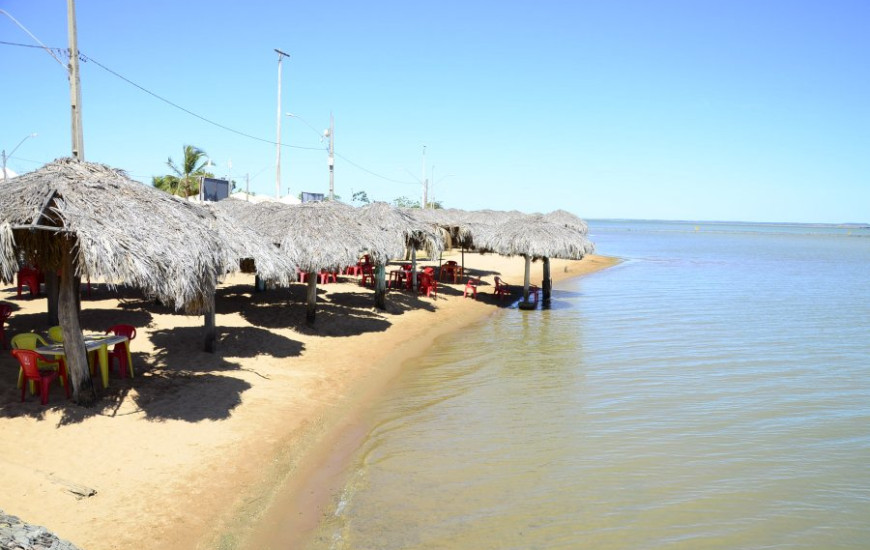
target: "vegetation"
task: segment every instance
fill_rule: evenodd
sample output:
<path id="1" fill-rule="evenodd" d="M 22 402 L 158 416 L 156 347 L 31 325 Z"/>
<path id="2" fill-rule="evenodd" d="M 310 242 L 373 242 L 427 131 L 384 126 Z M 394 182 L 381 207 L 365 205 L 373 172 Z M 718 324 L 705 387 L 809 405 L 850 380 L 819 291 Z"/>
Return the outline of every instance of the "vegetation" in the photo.
<path id="1" fill-rule="evenodd" d="M 163 176 L 156 176 L 152 178 L 152 185 L 171 194 L 187 197 L 198 194 L 200 177 L 215 177 L 212 173 L 206 171 L 208 161 L 206 152 L 192 145 L 183 145 L 183 163 L 179 166 L 169 157 L 166 164 L 174 173 Z"/>
<path id="2" fill-rule="evenodd" d="M 370 201 L 365 191 L 359 191 L 353 193 L 352 198 L 352 202 L 355 203 L 370 204 Z"/>
<path id="3" fill-rule="evenodd" d="M 406 208 L 420 208 L 420 201 L 415 201 L 403 196 L 393 200 L 393 204 L 397 207 Z M 433 209 L 443 209 L 443 204 L 439 201 L 432 201 L 427 203 L 426 208 Z"/>

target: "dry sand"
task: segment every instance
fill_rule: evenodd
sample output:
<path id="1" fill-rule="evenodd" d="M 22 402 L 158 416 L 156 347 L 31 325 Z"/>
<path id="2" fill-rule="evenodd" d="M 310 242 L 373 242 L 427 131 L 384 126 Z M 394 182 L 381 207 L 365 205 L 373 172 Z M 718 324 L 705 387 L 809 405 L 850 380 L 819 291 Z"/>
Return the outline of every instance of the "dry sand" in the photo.
<path id="1" fill-rule="evenodd" d="M 387 311 L 373 309 L 373 291 L 359 286 L 352 276 L 319 288 L 317 321 L 312 329 L 305 325 L 304 284 L 255 294 L 252 275 L 232 276 L 220 287 L 217 302 L 220 346 L 217 354 L 203 353 L 203 318 L 183 315 L 142 298 L 138 292 L 95 285 L 90 298 L 84 293 L 81 318 L 84 331 L 101 331 L 118 322 L 139 327 L 132 348 L 136 378 L 120 379 L 114 372 L 98 406 L 85 409 L 65 400 L 61 387 L 53 385 L 48 407 L 29 394 L 24 404 L 15 386 L 17 364 L 8 352 L 0 354 L 0 425 L 2 432 L 0 510 L 41 525 L 86 550 L 236 548 L 250 538 L 252 523 L 268 524 L 270 506 L 280 497 L 282 507 L 293 506 L 298 521 L 287 529 L 298 535 L 316 525 L 333 478 L 360 435 L 354 432 L 355 419 L 397 374 L 404 360 L 421 354 L 437 336 L 459 329 L 508 305 L 492 295 L 492 276 L 500 274 L 511 284 L 522 285 L 523 259 L 465 253 L 465 264 L 472 275 L 483 275 L 478 301 L 462 298 L 464 284 L 440 284 L 437 298 L 415 297 L 404 291 L 389 291 Z M 7 334 L 45 330 L 45 299 L 17 298 L 14 286 L 0 291 L 0 298 L 17 308 L 7 326 Z M 552 260 L 552 277 L 556 281 L 608 267 L 616 260 L 590 255 L 580 262 Z M 541 263 L 534 263 L 532 281 L 541 281 Z M 92 489 L 97 492 L 88 498 L 76 495 Z M 458 252 L 443 259 L 460 259 Z"/>

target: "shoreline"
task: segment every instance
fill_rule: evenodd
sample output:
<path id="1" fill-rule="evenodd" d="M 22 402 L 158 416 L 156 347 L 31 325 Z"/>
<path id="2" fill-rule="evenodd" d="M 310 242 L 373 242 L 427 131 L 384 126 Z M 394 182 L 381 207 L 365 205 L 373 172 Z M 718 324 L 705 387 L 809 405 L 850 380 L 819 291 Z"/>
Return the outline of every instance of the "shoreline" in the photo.
<path id="1" fill-rule="evenodd" d="M 246 534 L 234 548 L 241 550 L 253 550 L 306 547 L 346 479 L 347 467 L 369 430 L 365 424 L 366 412 L 373 407 L 374 402 L 403 371 L 406 363 L 423 355 L 440 337 L 451 334 L 494 315 L 507 313 L 498 308 L 490 310 L 482 309 L 462 319 L 462 324 L 453 324 L 443 321 L 427 331 L 421 331 L 422 341 L 411 347 L 409 342 L 382 359 L 386 368 L 385 377 L 380 379 L 375 390 L 359 400 L 336 421 L 335 426 L 325 431 L 323 439 L 305 452 L 300 460 L 300 467 L 292 478 L 286 479 L 255 524 L 246 526 Z M 587 275 L 617 265 L 622 260 L 612 257 L 591 255 L 579 261 L 557 261 L 562 269 L 551 272 L 555 288 L 559 282 Z M 496 273 L 504 277 L 522 277 L 522 264 L 514 271 L 502 274 Z M 236 523 L 252 518 L 235 516 Z M 218 548 L 214 543 L 209 548 Z"/>
<path id="2" fill-rule="evenodd" d="M 440 284 L 437 299 L 411 297 L 407 292 L 390 291 L 387 312 L 372 308 L 372 290 L 359 288 L 354 279 L 319 287 L 318 321 L 313 329 L 304 326 L 304 285 L 253 294 L 251 276 L 235 275 L 221 285 L 217 307 L 221 344 L 217 354 L 201 352 L 202 317 L 182 315 L 148 302 L 135 292 L 110 291 L 97 284 L 92 297 L 82 300 L 82 327 L 96 331 L 121 321 L 135 325 L 139 333 L 131 345 L 136 378 L 119 379 L 114 373 L 98 407 L 86 410 L 63 401 L 63 392 L 54 386 L 47 408 L 31 395 L 21 404 L 12 373 L 17 365 L 7 351 L 0 360 L 7 375 L 0 379 L 0 423 L 9 441 L 27 443 L 7 446 L 0 463 L 8 473 L 0 508 L 28 523 L 41 525 L 85 550 L 128 548 L 142 549 L 243 548 L 285 492 L 298 496 L 299 524 L 313 530 L 320 518 L 323 502 L 329 501 L 330 471 L 341 472 L 341 454 L 350 454 L 361 414 L 399 373 L 404 360 L 423 354 L 435 339 L 498 311 L 490 286 L 482 287 L 478 302 L 461 298 L 464 285 Z M 7 334 L 44 330 L 45 299 L 15 298 L 15 287 L 5 289 L 1 298 L 17 308 L 7 325 Z M 465 253 L 466 266 L 491 286 L 493 273 L 516 285 L 522 281 L 522 259 Z M 594 255 L 577 262 L 552 260 L 554 282 L 608 267 L 619 260 Z M 69 492 L 70 485 L 95 489 L 96 495 L 78 499 Z M 538 262 L 533 280 L 541 278 Z M 460 259 L 458 252 L 443 259 Z"/>

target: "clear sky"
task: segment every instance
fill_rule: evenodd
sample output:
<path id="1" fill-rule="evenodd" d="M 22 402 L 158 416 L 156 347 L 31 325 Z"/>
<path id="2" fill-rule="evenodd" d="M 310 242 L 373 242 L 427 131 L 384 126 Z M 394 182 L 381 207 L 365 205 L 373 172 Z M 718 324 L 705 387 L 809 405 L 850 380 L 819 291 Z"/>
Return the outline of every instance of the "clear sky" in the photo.
<path id="1" fill-rule="evenodd" d="M 864 0 L 511 1 L 315 1 L 77 0 L 79 50 L 91 61 L 81 63 L 82 107 L 86 159 L 122 168 L 142 183 L 167 173 L 166 157 L 178 160 L 186 143 L 207 151 L 217 176 L 228 175 L 255 193 L 276 194 L 277 47 L 291 55 L 283 62 L 282 110 L 303 117 L 282 119 L 281 194 L 328 191 L 327 153 L 316 131 L 328 127 L 330 110 L 335 116 L 335 192 L 348 202 L 355 191 L 365 191 L 372 200 L 421 199 L 424 158 L 431 196 L 448 207 L 546 212 L 560 207 L 583 217 L 801 222 L 870 222 L 870 2 Z M 69 90 L 66 70 L 41 49 L 0 44 L 0 147 L 8 153 L 33 132 L 8 160 L 9 168 L 22 173 L 71 152 Z M 49 47 L 67 48 L 67 12 L 65 0 L 0 0 L 2 8 Z M 0 15 L 0 41 L 34 45 L 33 40 L 7 17 Z M 124 81 L 103 66 L 174 104 L 235 132 L 196 118 Z"/>

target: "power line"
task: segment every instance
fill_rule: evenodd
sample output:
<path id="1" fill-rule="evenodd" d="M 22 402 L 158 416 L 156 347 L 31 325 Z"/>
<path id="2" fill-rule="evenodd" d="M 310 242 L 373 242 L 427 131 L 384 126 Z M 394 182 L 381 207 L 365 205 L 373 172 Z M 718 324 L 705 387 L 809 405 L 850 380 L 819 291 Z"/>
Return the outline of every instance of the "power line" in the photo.
<path id="1" fill-rule="evenodd" d="M 205 122 L 235 134 L 268 144 L 277 145 L 276 141 L 258 137 L 234 129 L 206 118 L 183 107 L 157 94 L 134 82 L 92 58 L 79 51 L 79 56 L 82 61 L 93 63 L 107 72 L 159 100 Z M 352 161 L 343 155 L 335 153 L 335 155 L 356 168 L 371 175 L 389 182 L 407 185 L 416 185 L 419 183 L 398 180 L 376 173 Z M 42 46 L 0 41 L 2 45 L 44 49 L 52 51 L 69 56 L 69 50 L 60 48 L 49 48 Z M 304 150 L 326 150 L 326 147 L 309 147 L 286 144 L 280 146 Z"/>
<path id="2" fill-rule="evenodd" d="M 410 185 L 418 185 L 418 182 L 410 182 L 397 180 L 378 174 L 367 169 L 355 163 L 346 157 L 338 153 L 335 153 L 335 156 L 341 158 L 353 166 L 369 174 L 393 183 L 396 183 Z"/>
<path id="3" fill-rule="evenodd" d="M 279 144 L 275 141 L 269 140 L 248 134 L 211 120 L 189 110 L 147 89 L 123 76 L 92 58 L 81 53 L 80 54 L 84 61 L 90 61 L 111 74 L 146 93 L 182 111 L 203 121 L 225 130 L 247 138 L 275 145 Z M 298 149 L 311 150 L 320 150 L 320 148 L 308 147 L 286 144 L 280 144 L 281 146 Z"/>

